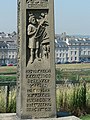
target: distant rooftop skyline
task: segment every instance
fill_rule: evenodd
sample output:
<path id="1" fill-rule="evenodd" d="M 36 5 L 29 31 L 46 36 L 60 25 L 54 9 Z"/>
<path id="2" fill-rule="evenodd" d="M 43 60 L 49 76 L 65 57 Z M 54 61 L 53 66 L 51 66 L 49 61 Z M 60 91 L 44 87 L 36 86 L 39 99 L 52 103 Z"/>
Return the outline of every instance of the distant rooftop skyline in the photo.
<path id="1" fill-rule="evenodd" d="M 64 32 L 66 32 L 66 33 L 71 35 L 74 34 L 86 35 L 90 35 L 90 0 L 85 0 L 87 1 L 83 0 L 54 0 L 55 5 L 54 10 L 55 8 L 54 14 L 55 12 L 55 32 L 56 34 L 60 34 Z M 1 0 L 0 3 L 0 32 L 10 33 L 14 31 L 17 31 L 17 0 Z"/>

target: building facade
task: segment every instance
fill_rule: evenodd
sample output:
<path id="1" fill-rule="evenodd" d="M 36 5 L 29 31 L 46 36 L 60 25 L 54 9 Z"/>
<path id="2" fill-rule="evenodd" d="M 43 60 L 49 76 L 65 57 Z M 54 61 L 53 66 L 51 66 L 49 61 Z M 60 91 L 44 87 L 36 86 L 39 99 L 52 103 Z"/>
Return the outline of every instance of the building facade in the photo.
<path id="1" fill-rule="evenodd" d="M 16 64 L 17 62 L 17 44 L 16 40 L 17 36 L 15 32 L 14 32 L 11 34 L 6 35 L 3 31 L 1 34 L 0 32 L 0 65 L 5 65 L 6 64 L 7 65 L 13 63 L 11 64 Z"/>
<path id="2" fill-rule="evenodd" d="M 72 36 L 74 37 L 68 36 L 64 33 L 63 35 L 59 36 L 56 37 L 55 42 L 56 47 L 55 52 L 55 61 L 56 63 L 61 62 L 59 63 L 74 62 L 90 62 L 90 38 L 83 38 Z"/>
<path id="3" fill-rule="evenodd" d="M 61 38 L 57 38 L 57 40 L 55 40 L 55 44 L 56 42 L 55 47 L 56 45 L 55 54 L 55 63 L 64 63 L 68 61 L 68 45 L 63 41 L 59 39 Z"/>

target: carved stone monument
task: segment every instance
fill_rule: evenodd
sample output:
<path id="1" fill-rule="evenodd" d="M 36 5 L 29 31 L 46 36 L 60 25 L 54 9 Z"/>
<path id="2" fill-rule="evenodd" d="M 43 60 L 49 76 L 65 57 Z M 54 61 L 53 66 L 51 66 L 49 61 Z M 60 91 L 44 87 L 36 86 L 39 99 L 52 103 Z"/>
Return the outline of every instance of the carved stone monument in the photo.
<path id="1" fill-rule="evenodd" d="M 54 11 L 53 5 L 54 7 L 54 1 L 52 0 L 18 0 L 18 66 L 17 71 L 18 69 L 17 86 L 17 115 L 20 119 L 24 119 L 47 118 L 51 118 L 56 117 L 56 110 L 55 91 L 55 73 L 54 54 Z"/>

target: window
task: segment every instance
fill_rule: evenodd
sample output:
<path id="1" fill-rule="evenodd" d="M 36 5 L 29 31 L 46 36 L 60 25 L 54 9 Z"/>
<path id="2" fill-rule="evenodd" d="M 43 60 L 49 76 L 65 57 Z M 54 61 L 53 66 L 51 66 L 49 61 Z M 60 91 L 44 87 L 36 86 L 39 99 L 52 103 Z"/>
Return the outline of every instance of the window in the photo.
<path id="1" fill-rule="evenodd" d="M 64 63 L 64 58 L 62 59 L 63 61 Z"/>
<path id="2" fill-rule="evenodd" d="M 61 54 L 60 52 L 60 56 L 61 58 Z"/>
<path id="3" fill-rule="evenodd" d="M 9 55 L 9 58 L 11 58 L 11 55 Z"/>
<path id="4" fill-rule="evenodd" d="M 73 53 L 73 51 L 71 51 L 71 56 Z"/>
<path id="5" fill-rule="evenodd" d="M 81 43 L 78 44 L 81 45 Z"/>
<path id="6" fill-rule="evenodd" d="M 12 55 L 12 58 L 14 58 L 14 55 Z"/>
<path id="7" fill-rule="evenodd" d="M 82 51 L 80 49 L 79 54 L 80 55 L 82 55 Z"/>
<path id="8" fill-rule="evenodd" d="M 77 53 L 77 51 L 75 51 L 75 56 Z"/>
<path id="9" fill-rule="evenodd" d="M 68 57 L 68 53 L 66 53 L 66 57 Z"/>
<path id="10" fill-rule="evenodd" d="M 75 60 L 77 60 L 77 57 L 75 57 Z"/>
<path id="11" fill-rule="evenodd" d="M 84 51 L 84 55 L 86 55 L 86 51 Z"/>

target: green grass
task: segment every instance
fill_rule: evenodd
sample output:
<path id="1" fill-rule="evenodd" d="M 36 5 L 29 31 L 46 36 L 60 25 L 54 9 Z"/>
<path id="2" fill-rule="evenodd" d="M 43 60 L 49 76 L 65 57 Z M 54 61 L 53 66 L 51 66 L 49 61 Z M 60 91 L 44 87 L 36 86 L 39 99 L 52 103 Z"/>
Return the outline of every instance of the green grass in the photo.
<path id="1" fill-rule="evenodd" d="M 84 64 L 80 63 L 82 64 L 56 64 L 56 69 L 63 70 L 71 70 L 69 69 L 73 70 L 71 69 L 75 70 L 79 70 L 90 69 L 90 63 L 82 63 Z M 15 74 L 17 67 L 15 66 L 4 66 L 2 67 L 1 65 L 0 69 L 0 73 L 13 73 L 14 72 Z"/>
<path id="2" fill-rule="evenodd" d="M 90 63 L 82 63 L 80 64 L 56 64 L 56 68 L 61 69 L 67 70 L 70 69 L 76 70 L 75 69 L 77 70 L 84 69 L 90 69 Z"/>
<path id="3" fill-rule="evenodd" d="M 90 120 L 90 115 L 87 115 L 80 117 L 80 119 L 85 120 Z"/>
<path id="4" fill-rule="evenodd" d="M 8 74 L 12 73 L 15 73 L 16 71 L 16 66 L 3 66 L 5 67 L 0 67 L 0 74 L 5 74 L 10 73 Z"/>
<path id="5" fill-rule="evenodd" d="M 1 77 L 0 75 L 0 81 L 16 81 L 16 76 L 6 76 L 2 75 Z"/>
<path id="6" fill-rule="evenodd" d="M 15 81 L 16 81 L 16 66 L 2 66 L 4 67 L 0 67 L 0 81 L 12 81 L 10 80 Z"/>
<path id="7" fill-rule="evenodd" d="M 83 80 L 90 81 L 90 63 L 84 63 L 82 64 L 57 64 L 56 67 L 56 76 L 57 80 L 61 80 L 65 79 L 72 80 L 81 80 L 82 81 Z"/>
<path id="8" fill-rule="evenodd" d="M 90 70 L 85 71 L 81 70 L 83 71 L 64 71 L 56 69 L 56 79 L 59 80 L 66 80 L 64 79 L 72 80 L 76 80 L 83 81 L 81 80 L 90 81 Z"/>

